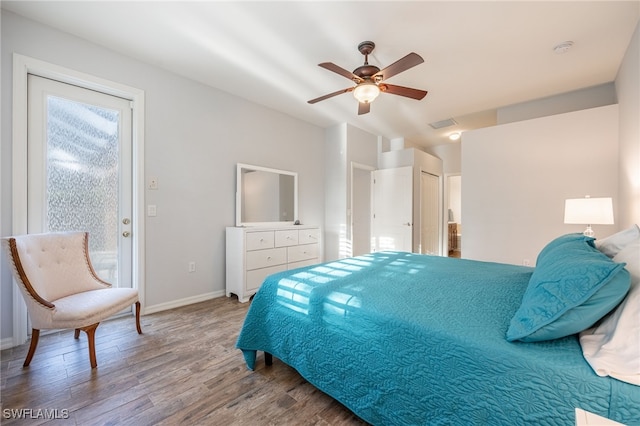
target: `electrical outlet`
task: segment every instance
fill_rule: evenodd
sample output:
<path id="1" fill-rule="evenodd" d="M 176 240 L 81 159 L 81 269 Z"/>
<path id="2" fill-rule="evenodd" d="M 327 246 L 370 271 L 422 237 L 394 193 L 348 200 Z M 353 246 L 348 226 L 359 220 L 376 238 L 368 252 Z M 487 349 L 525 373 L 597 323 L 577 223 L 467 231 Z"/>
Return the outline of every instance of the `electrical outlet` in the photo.
<path id="1" fill-rule="evenodd" d="M 147 216 L 151 217 L 155 217 L 157 214 L 157 212 L 156 205 L 148 205 L 147 208 Z"/>
<path id="2" fill-rule="evenodd" d="M 149 179 L 149 183 L 148 185 L 149 189 L 153 190 L 157 190 L 158 188 L 158 178 L 156 177 L 150 177 Z"/>
<path id="3" fill-rule="evenodd" d="M 188 272 L 191 273 L 196 271 L 196 262 L 192 261 L 188 263 Z"/>

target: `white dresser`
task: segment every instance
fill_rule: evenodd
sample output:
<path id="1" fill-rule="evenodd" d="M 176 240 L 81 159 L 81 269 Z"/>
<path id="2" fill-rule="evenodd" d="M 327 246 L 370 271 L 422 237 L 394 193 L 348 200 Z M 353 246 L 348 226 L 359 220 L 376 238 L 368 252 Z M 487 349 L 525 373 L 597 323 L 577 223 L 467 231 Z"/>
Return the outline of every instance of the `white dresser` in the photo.
<path id="1" fill-rule="evenodd" d="M 299 225 L 283 227 L 226 227 L 226 295 L 236 294 L 240 302 L 247 302 L 251 296 L 255 294 L 266 277 L 277 272 L 319 263 L 323 260 L 320 251 L 320 228 L 316 226 Z"/>

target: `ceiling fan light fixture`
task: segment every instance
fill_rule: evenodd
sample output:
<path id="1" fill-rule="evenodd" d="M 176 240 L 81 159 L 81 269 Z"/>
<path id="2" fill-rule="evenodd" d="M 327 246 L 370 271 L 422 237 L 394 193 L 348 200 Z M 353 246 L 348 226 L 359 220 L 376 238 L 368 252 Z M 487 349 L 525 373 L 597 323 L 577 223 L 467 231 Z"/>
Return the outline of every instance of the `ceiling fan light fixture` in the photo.
<path id="1" fill-rule="evenodd" d="M 383 69 L 368 63 L 368 56 L 373 51 L 375 44 L 370 41 L 364 41 L 358 46 L 358 50 L 366 57 L 364 63 L 352 72 L 330 62 L 324 62 L 317 65 L 352 81 L 356 85 L 321 96 L 307 101 L 310 105 L 347 92 L 353 92 L 354 97 L 358 102 L 358 115 L 370 113 L 370 105 L 381 92 L 413 99 L 420 100 L 426 96 L 427 91 L 385 83 L 387 79 L 424 62 L 423 58 L 412 52 Z"/>
<path id="2" fill-rule="evenodd" d="M 374 83 L 365 81 L 356 86 L 353 92 L 354 97 L 361 103 L 370 103 L 377 98 L 380 93 L 380 88 Z"/>

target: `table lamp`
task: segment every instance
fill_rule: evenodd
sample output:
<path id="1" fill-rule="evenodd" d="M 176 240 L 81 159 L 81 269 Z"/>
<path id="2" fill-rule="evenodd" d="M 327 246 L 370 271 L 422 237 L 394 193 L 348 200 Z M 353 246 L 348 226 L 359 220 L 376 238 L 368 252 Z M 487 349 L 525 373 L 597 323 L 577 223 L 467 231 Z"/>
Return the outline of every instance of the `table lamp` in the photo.
<path id="1" fill-rule="evenodd" d="M 586 196 L 585 198 L 573 199 L 569 199 L 565 200 L 564 224 L 586 224 L 587 226 L 583 234 L 587 236 L 593 237 L 595 233 L 590 225 L 599 224 L 614 224 L 612 198 L 593 198 Z"/>

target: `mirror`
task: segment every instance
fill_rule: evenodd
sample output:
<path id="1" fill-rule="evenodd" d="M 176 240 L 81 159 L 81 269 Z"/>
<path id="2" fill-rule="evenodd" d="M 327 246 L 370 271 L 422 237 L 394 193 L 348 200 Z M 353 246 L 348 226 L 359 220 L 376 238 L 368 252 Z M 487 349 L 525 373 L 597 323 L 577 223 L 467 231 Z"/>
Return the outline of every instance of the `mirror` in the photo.
<path id="1" fill-rule="evenodd" d="M 236 203 L 236 226 L 276 225 L 283 224 L 293 224 L 297 218 L 298 212 L 297 207 L 297 191 L 298 173 L 244 164 L 237 164 Z"/>

